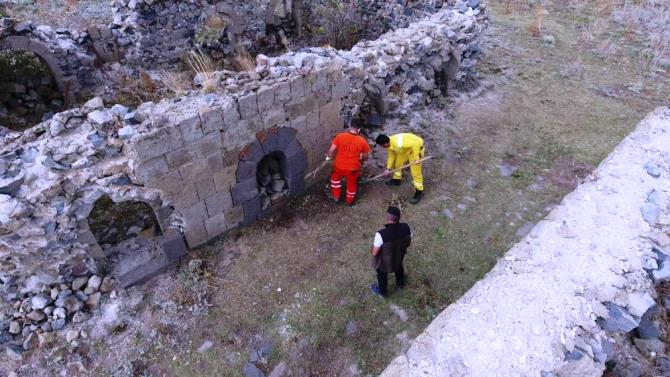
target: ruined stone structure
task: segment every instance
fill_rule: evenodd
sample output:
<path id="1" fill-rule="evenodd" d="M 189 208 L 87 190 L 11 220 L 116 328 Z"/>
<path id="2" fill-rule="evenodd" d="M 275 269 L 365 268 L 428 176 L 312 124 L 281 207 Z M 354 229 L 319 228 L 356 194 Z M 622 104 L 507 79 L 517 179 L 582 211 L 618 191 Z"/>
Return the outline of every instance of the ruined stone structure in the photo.
<path id="1" fill-rule="evenodd" d="M 410 103 L 423 104 L 428 97 L 440 95 L 440 76 L 452 83 L 471 81 L 473 77 L 481 27 L 471 9 L 464 13 L 444 9 L 429 18 L 383 36 L 379 40 L 360 43 L 349 52 L 325 48 L 308 49 L 274 58 L 259 56 L 256 72 L 220 72 L 220 90 L 211 94 L 193 94 L 156 103 L 146 103 L 133 111 L 119 105 L 105 108 L 100 98 L 93 99 L 81 107 L 56 114 L 52 119 L 20 134 L 5 135 L 0 148 L 0 234 L 0 277 L 4 284 L 30 293 L 41 285 L 92 273 L 108 263 L 113 248 L 100 244 L 90 227 L 89 217 L 98 200 L 108 197 L 115 202 L 145 202 L 155 213 L 156 250 L 131 263 L 118 278 L 123 286 L 136 283 L 160 271 L 185 253 L 183 236 L 188 247 L 196 247 L 236 227 L 254 222 L 282 204 L 285 198 L 300 195 L 311 182 L 305 182 L 305 174 L 321 162 L 333 135 L 343 129 L 345 119 L 359 115 L 361 103 L 373 96 L 379 111 L 393 111 L 401 96 L 409 97 Z M 259 183 L 258 165 L 270 155 L 280 166 L 276 179 L 282 181 L 281 195 L 273 195 L 267 204 L 267 188 Z M 122 228 L 133 235 L 143 232 L 145 223 Z"/>
<path id="2" fill-rule="evenodd" d="M 72 32 L 67 30 L 53 30 L 47 26 L 35 26 L 30 23 L 17 23 L 4 17 L 0 22 L 0 49 L 9 49 L 29 51 L 37 55 L 50 69 L 59 88 L 63 94 L 67 104 L 72 105 L 76 95 L 82 95 L 96 85 L 94 74 L 95 68 L 95 56 L 88 52 L 86 45 L 90 43 L 90 39 L 87 33 Z"/>

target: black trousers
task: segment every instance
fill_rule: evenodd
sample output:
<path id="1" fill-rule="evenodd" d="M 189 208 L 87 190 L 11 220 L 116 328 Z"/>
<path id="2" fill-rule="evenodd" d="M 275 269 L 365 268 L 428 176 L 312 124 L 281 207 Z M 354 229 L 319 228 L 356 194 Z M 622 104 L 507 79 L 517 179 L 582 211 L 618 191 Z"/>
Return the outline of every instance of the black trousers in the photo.
<path id="1" fill-rule="evenodd" d="M 378 268 L 377 272 L 377 276 L 379 289 L 381 295 L 386 296 L 388 292 L 388 273 L 382 272 L 382 270 Z M 405 278 L 404 269 L 402 265 L 399 270 L 394 273 L 395 277 L 396 287 L 401 288 L 405 287 Z"/>

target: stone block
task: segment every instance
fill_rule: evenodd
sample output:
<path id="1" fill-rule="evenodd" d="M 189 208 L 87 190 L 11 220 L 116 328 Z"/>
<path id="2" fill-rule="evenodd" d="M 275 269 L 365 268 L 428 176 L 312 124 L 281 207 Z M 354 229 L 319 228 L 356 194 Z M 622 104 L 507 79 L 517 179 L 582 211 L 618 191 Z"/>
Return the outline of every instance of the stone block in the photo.
<path id="1" fill-rule="evenodd" d="M 202 138 L 186 146 L 186 148 L 190 149 L 196 153 L 201 157 L 209 155 L 216 152 L 220 152 L 223 147 L 223 143 L 222 136 L 220 132 L 213 132 L 208 134 L 207 134 Z"/>
<path id="2" fill-rule="evenodd" d="M 232 200 L 230 191 L 225 191 L 223 192 L 219 192 L 206 199 L 205 202 L 206 207 L 208 216 L 214 216 L 223 213 L 234 205 Z"/>
<path id="3" fill-rule="evenodd" d="M 184 233 L 188 247 L 190 248 L 194 248 L 203 244 L 209 239 L 203 220 L 198 222 L 192 222 L 185 224 L 184 229 Z"/>
<path id="4" fill-rule="evenodd" d="M 178 261 L 182 258 L 187 254 L 187 247 L 185 241 L 183 237 L 179 232 L 175 231 L 169 231 L 162 237 L 161 241 L 161 246 L 164 254 L 169 262 L 173 263 Z"/>
<path id="5" fill-rule="evenodd" d="M 293 100 L 285 105 L 285 111 L 287 115 L 288 119 L 293 119 L 300 116 L 300 115 L 304 115 L 318 108 L 317 98 L 316 100 L 313 96 L 306 96 L 299 99 Z"/>
<path id="6" fill-rule="evenodd" d="M 302 130 L 306 128 L 307 120 L 306 115 L 300 115 L 300 116 L 290 119 L 289 123 L 289 127 L 293 128 L 297 130 Z"/>
<path id="7" fill-rule="evenodd" d="M 286 164 L 290 166 L 293 171 L 302 171 L 304 172 L 307 168 L 307 162 L 304 153 L 300 152 L 301 153 L 296 153 L 292 155 L 286 155 Z M 323 154 L 325 157 L 325 152 Z"/>
<path id="8" fill-rule="evenodd" d="M 241 131 L 245 129 L 249 131 L 249 134 L 254 135 L 259 132 L 266 128 L 265 127 L 263 120 L 259 114 L 254 116 L 247 119 L 240 120 L 238 123 L 238 129 Z M 242 142 L 246 141 L 242 135 Z M 240 134 L 243 135 L 247 133 L 243 132 Z"/>
<path id="9" fill-rule="evenodd" d="M 260 113 L 266 112 L 274 107 L 274 101 L 275 93 L 273 87 L 263 86 L 257 92 L 257 99 L 258 109 Z"/>
<path id="10" fill-rule="evenodd" d="M 310 111 L 305 114 L 306 118 L 306 120 L 305 129 L 311 131 L 316 130 L 321 128 L 320 121 L 320 116 L 319 111 Z"/>
<path id="11" fill-rule="evenodd" d="M 195 182 L 199 200 L 204 200 L 215 194 L 216 192 L 214 181 L 212 177 L 207 177 Z"/>
<path id="12" fill-rule="evenodd" d="M 223 115 L 224 128 L 227 129 L 235 125 L 241 118 L 241 116 L 236 105 L 232 107 L 229 107 L 224 110 Z"/>
<path id="13" fill-rule="evenodd" d="M 244 210 L 243 206 L 237 206 L 228 209 L 225 213 L 226 223 L 228 229 L 239 226 L 244 220 Z"/>
<path id="14" fill-rule="evenodd" d="M 217 192 L 221 192 L 228 191 L 229 193 L 231 187 L 236 184 L 236 172 L 237 168 L 234 164 L 234 166 L 225 167 L 223 170 L 216 172 L 213 176 Z"/>
<path id="15" fill-rule="evenodd" d="M 287 120 L 286 114 L 283 107 L 276 106 L 264 112 L 262 112 L 260 116 L 263 124 L 264 129 L 277 126 L 286 122 Z"/>
<path id="16" fill-rule="evenodd" d="M 206 156 L 207 165 L 210 172 L 216 172 L 220 171 L 224 168 L 223 161 L 222 152 L 218 151 Z"/>
<path id="17" fill-rule="evenodd" d="M 303 76 L 299 76 L 290 81 L 291 99 L 295 101 L 304 97 L 306 93 L 305 84 L 305 80 Z"/>
<path id="18" fill-rule="evenodd" d="M 140 161 L 146 161 L 171 151 L 179 149 L 184 144 L 179 129 L 176 127 L 166 127 L 164 128 L 158 129 L 146 134 L 140 135 L 135 139 L 131 141 L 131 147 L 136 153 Z"/>
<path id="19" fill-rule="evenodd" d="M 284 144 L 283 148 L 282 148 L 284 153 L 287 157 L 302 153 L 304 153 L 304 149 L 303 149 L 301 144 L 298 140 L 297 138 L 293 138 L 290 142 Z"/>
<path id="20" fill-rule="evenodd" d="M 220 213 L 216 215 L 207 219 L 204 224 L 209 238 L 213 238 L 222 234 L 227 230 L 227 226 L 225 217 L 224 213 Z"/>
<path id="21" fill-rule="evenodd" d="M 237 183 L 238 182 L 244 181 L 248 179 L 256 178 L 256 173 L 257 163 L 253 162 L 243 161 L 239 161 L 236 176 Z"/>
<path id="22" fill-rule="evenodd" d="M 157 209 L 155 213 L 160 226 L 164 228 L 168 225 L 169 218 L 175 209 L 173 207 L 168 205 L 169 206 L 164 206 Z"/>
<path id="23" fill-rule="evenodd" d="M 259 112 L 257 101 L 257 97 L 255 93 L 251 93 L 253 94 L 248 94 L 237 99 L 238 105 L 239 113 L 242 119 L 248 119 L 252 117 L 257 115 Z"/>
<path id="24" fill-rule="evenodd" d="M 194 204 L 188 207 L 181 209 L 180 212 L 185 222 L 194 222 L 203 221 L 208 218 L 208 214 L 205 202 L 206 201 L 200 200 Z"/>
<path id="25" fill-rule="evenodd" d="M 341 78 L 336 81 L 332 87 L 331 94 L 333 100 L 339 100 L 347 96 L 351 93 L 351 83 L 349 79 Z"/>
<path id="26" fill-rule="evenodd" d="M 328 88 L 315 90 L 313 93 L 313 97 L 316 99 L 318 107 L 319 106 L 323 106 L 327 104 L 332 101 L 331 94 L 331 87 L 326 87 Z"/>
<path id="27" fill-rule="evenodd" d="M 274 96 L 275 104 L 280 104 L 278 103 L 284 104 L 290 101 L 292 97 L 291 96 L 291 90 L 290 83 L 287 81 L 275 85 L 274 90 Z"/>
<path id="28" fill-rule="evenodd" d="M 339 132 L 343 129 L 344 123 L 341 114 L 342 105 L 340 101 L 333 101 L 321 107 L 319 111 L 320 121 L 321 126 L 326 130 L 331 131 L 335 131 Z"/>
<path id="29" fill-rule="evenodd" d="M 239 155 L 239 159 L 242 161 L 245 161 L 257 163 L 261 160 L 264 155 L 263 150 L 258 139 L 249 144 L 244 148 L 242 150 Z"/>
<path id="30" fill-rule="evenodd" d="M 239 161 L 239 155 L 243 149 L 239 148 L 235 150 L 224 150 L 223 155 L 223 163 L 224 167 L 235 166 L 236 166 Z"/>
<path id="31" fill-rule="evenodd" d="M 199 200 L 195 183 L 191 182 L 183 182 L 182 180 L 181 190 L 175 194 L 170 196 L 173 202 L 176 209 L 181 209 L 190 207 L 197 203 Z"/>
<path id="32" fill-rule="evenodd" d="M 251 127 L 254 125 L 250 125 L 248 121 L 244 120 L 240 120 L 230 127 L 226 129 L 222 135 L 222 141 L 224 150 L 232 150 L 241 148 L 245 145 L 251 140 L 252 140 L 256 132 L 252 132 Z"/>
<path id="33" fill-rule="evenodd" d="M 187 146 L 170 152 L 166 153 L 165 158 L 166 158 L 168 167 L 173 168 L 178 168 L 184 165 L 197 159 L 197 155 L 193 149 Z"/>
<path id="34" fill-rule="evenodd" d="M 302 176 L 298 176 L 290 177 L 288 180 L 289 193 L 289 197 L 296 197 L 303 194 L 306 190 L 306 186 L 304 178 L 304 170 Z"/>
<path id="35" fill-rule="evenodd" d="M 190 143 L 195 141 L 203 137 L 204 135 L 200 122 L 200 118 L 198 114 L 190 114 L 186 116 L 178 122 L 178 127 L 180 131 L 184 143 Z"/>
<path id="36" fill-rule="evenodd" d="M 159 176 L 162 176 L 170 171 L 168 164 L 164 156 L 160 156 L 141 163 L 135 166 L 134 170 L 135 174 L 140 181 L 144 184 Z"/>
<path id="37" fill-rule="evenodd" d="M 203 159 L 188 163 L 184 165 L 179 168 L 179 172 L 182 179 L 186 181 L 190 181 L 194 182 L 202 178 L 211 174 L 208 169 L 207 161 Z"/>
<path id="38" fill-rule="evenodd" d="M 244 202 L 243 206 L 244 212 L 244 219 L 242 223 L 244 225 L 248 225 L 254 222 L 260 218 L 262 214 L 260 195 L 253 198 Z"/>
<path id="39" fill-rule="evenodd" d="M 200 108 L 199 114 L 201 123 L 202 131 L 206 134 L 223 130 L 224 126 L 224 110 L 220 107 L 211 108 L 207 107 Z"/>
<path id="40" fill-rule="evenodd" d="M 255 177 L 238 183 L 231 188 L 231 192 L 234 205 L 239 205 L 258 195 L 259 194 L 256 179 Z"/>
<path id="41" fill-rule="evenodd" d="M 169 194 L 173 195 L 180 193 L 184 185 L 178 170 L 173 170 L 163 175 L 149 181 L 146 186 L 150 188 L 155 188 L 164 191 Z"/>

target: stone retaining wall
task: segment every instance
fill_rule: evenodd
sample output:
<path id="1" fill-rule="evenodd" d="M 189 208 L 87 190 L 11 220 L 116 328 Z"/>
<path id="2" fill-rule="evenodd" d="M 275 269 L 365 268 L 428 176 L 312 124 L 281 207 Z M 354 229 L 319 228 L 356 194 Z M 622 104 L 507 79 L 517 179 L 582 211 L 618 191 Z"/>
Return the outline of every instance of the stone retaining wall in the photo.
<path id="1" fill-rule="evenodd" d="M 643 120 L 637 127 L 586 180 L 499 261 L 491 271 L 461 298 L 438 315 L 423 333 L 416 338 L 408 351 L 394 359 L 381 376 L 399 376 L 602 376 L 606 362 L 612 359 L 612 335 L 615 331 L 624 334 L 636 328 L 641 318 L 654 304 L 651 277 L 669 279 L 669 271 L 655 271 L 670 252 L 670 108 L 659 108 Z"/>
<path id="2" fill-rule="evenodd" d="M 274 58 L 260 56 L 256 72 L 219 72 L 220 87 L 212 94 L 193 93 L 179 98 L 144 104 L 134 111 L 119 105 L 106 108 L 98 97 L 80 107 L 56 114 L 52 119 L 22 133 L 6 135 L 0 144 L 0 278 L 6 287 L 18 287 L 29 292 L 44 284 L 94 272 L 107 257 L 90 230 L 87 219 L 97 199 L 107 195 L 115 202 L 132 200 L 147 203 L 152 208 L 165 241 L 157 260 L 137 267 L 120 284 L 128 285 L 156 272 L 182 255 L 181 247 L 174 244 L 175 235 L 183 234 L 189 247 L 196 247 L 240 225 L 248 224 L 267 214 L 262 208 L 255 169 L 261 159 L 270 153 L 280 156 L 288 197 L 301 194 L 311 182 L 305 182 L 305 174 L 322 162 L 332 137 L 344 127 L 345 119 L 360 115 L 362 102 L 374 102 L 379 113 L 407 110 L 400 103 L 422 105 L 431 97 L 443 94 L 436 77 L 443 74 L 445 84 L 465 82 L 473 78 L 481 26 L 470 8 L 466 13 L 445 9 L 427 19 L 385 35 L 375 41 L 360 43 L 350 51 L 338 51 L 331 48 L 307 49 Z"/>

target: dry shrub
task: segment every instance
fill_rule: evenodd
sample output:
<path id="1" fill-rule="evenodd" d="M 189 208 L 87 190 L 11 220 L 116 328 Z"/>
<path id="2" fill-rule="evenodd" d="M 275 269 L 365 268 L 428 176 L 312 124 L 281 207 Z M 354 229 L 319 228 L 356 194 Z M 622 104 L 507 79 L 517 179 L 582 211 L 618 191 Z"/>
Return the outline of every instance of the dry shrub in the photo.
<path id="1" fill-rule="evenodd" d="M 202 88 L 205 93 L 212 93 L 216 88 L 216 84 L 217 84 L 215 75 L 216 69 L 215 65 L 211 58 L 199 49 L 190 52 L 186 60 L 186 63 L 191 70 L 198 76 L 201 83 Z"/>
<path id="2" fill-rule="evenodd" d="M 164 70 L 159 73 L 160 82 L 165 86 L 167 90 L 171 92 L 177 96 L 184 95 L 190 88 L 190 84 L 185 78 L 182 73 Z"/>
<path id="3" fill-rule="evenodd" d="M 111 102 L 118 103 L 130 107 L 136 106 L 144 102 L 161 100 L 162 94 L 155 82 L 148 73 L 141 71 L 138 78 L 125 74 L 123 74 L 114 80 L 117 87 L 116 96 Z"/>
<path id="4" fill-rule="evenodd" d="M 321 4 L 316 6 L 315 13 L 319 15 L 319 19 L 323 20 L 323 24 L 313 27 L 320 36 L 316 42 L 322 45 L 332 46 L 338 49 L 350 49 L 360 40 L 362 32 L 364 28 L 362 18 L 357 9 L 357 1 L 346 2 L 333 0 L 329 0 Z"/>
<path id="5" fill-rule="evenodd" d="M 639 0 L 635 1 L 622 1 L 613 10 L 614 19 L 633 31 L 642 32 L 646 34 L 648 39 L 648 47 L 640 55 L 643 64 L 647 64 L 653 69 L 657 68 L 662 62 L 666 62 L 670 60 L 670 2 L 666 0 Z"/>
<path id="6" fill-rule="evenodd" d="M 256 62 L 253 56 L 249 52 L 244 49 L 238 49 L 237 53 L 233 58 L 233 64 L 236 71 L 243 72 L 248 72 L 255 81 L 257 79 L 256 70 Z"/>

